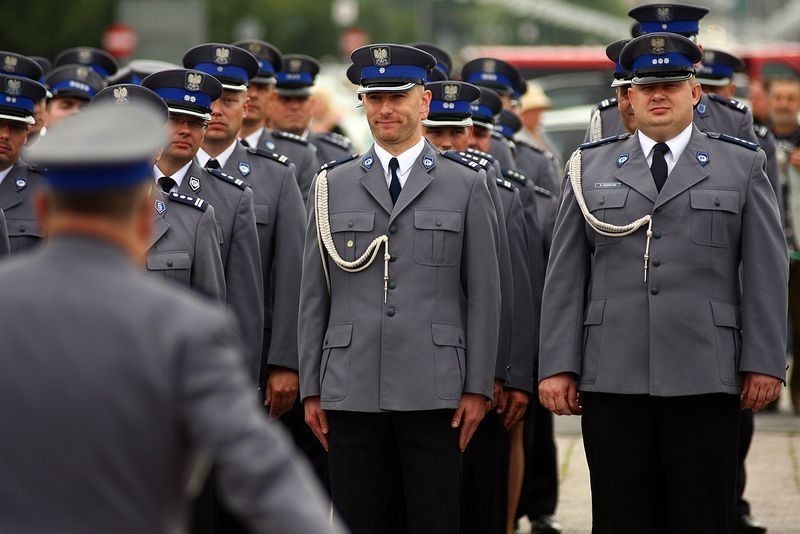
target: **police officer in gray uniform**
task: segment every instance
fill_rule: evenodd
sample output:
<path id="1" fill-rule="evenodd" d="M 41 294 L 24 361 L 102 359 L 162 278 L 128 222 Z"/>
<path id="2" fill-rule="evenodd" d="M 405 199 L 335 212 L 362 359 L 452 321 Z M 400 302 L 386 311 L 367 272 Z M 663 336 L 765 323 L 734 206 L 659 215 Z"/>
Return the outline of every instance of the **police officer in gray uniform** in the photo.
<path id="1" fill-rule="evenodd" d="M 248 91 L 249 105 L 255 105 L 258 112 L 248 112 L 238 137 L 249 147 L 263 149 L 285 155 L 296 165 L 296 176 L 304 202 L 307 200 L 311 182 L 320 165 L 315 146 L 299 135 L 268 128 L 269 120 L 268 110 L 269 102 L 275 98 L 275 88 L 276 76 L 283 66 L 283 58 L 279 50 L 269 43 L 255 40 L 244 40 L 234 44 L 252 53 L 260 63 L 257 75 L 253 77 Z"/>
<path id="2" fill-rule="evenodd" d="M 514 148 L 513 152 L 517 166 L 517 170 L 524 174 L 531 182 L 540 188 L 543 188 L 553 196 L 560 197 L 562 180 L 561 173 L 554 155 L 544 148 L 515 136 L 522 128 L 522 123 L 519 117 L 513 112 L 506 110 L 502 110 L 497 120 L 496 130 L 505 137 Z"/>
<path id="3" fill-rule="evenodd" d="M 0 288 L 4 301 L 0 331 L 4 346 L 0 387 L 5 401 L 0 409 L 5 430 L 0 438 L 3 478 L 0 484 L 0 529 L 4 532 L 72 532 L 161 533 L 185 532 L 186 483 L 195 452 L 220 463 L 219 480 L 229 503 L 255 533 L 344 532 L 337 526 L 329 526 L 327 507 L 308 470 L 298 460 L 282 433 L 265 420 L 253 399 L 235 333 L 223 311 L 179 289 L 146 277 L 135 265 L 147 247 L 152 199 L 148 182 L 154 155 L 165 139 L 161 117 L 135 105 L 92 108 L 48 132 L 30 155 L 48 168 L 48 188 L 42 200 L 42 224 L 52 239 L 36 252 L 0 264 Z"/>
<path id="4" fill-rule="evenodd" d="M 222 86 L 214 77 L 202 71 L 178 69 L 155 73 L 144 79 L 142 85 L 152 90 L 167 103 L 170 113 L 168 125 L 171 140 L 163 150 L 155 168 L 154 178 L 165 193 L 177 192 L 186 196 L 199 197 L 210 203 L 214 208 L 226 284 L 226 301 L 238 319 L 254 386 L 258 376 L 264 320 L 263 288 L 257 229 L 253 204 L 253 193 L 248 184 L 240 179 L 229 176 L 217 170 L 207 171 L 193 160 L 202 143 L 207 122 L 210 118 L 210 104 L 222 94 Z"/>
<path id="5" fill-rule="evenodd" d="M 702 52 L 691 40 L 675 34 L 654 32 L 632 40 L 622 51 L 621 63 L 635 74 L 629 92 L 636 115 L 638 132 L 581 146 L 568 165 L 570 183 L 560 207 L 545 285 L 540 353 L 540 397 L 544 406 L 559 414 L 583 413 L 582 428 L 591 478 L 595 532 L 733 532 L 736 527 L 735 497 L 738 434 L 740 409 L 758 410 L 777 397 L 784 378 L 788 261 L 776 198 L 764 171 L 765 155 L 755 144 L 725 135 L 700 132 L 692 123 L 693 107 L 701 94 L 692 74 Z"/>
<path id="6" fill-rule="evenodd" d="M 45 97 L 46 90 L 43 85 L 27 77 L 0 75 L 0 139 L 7 147 L 5 153 L 0 155 L 0 209 L 4 209 L 11 254 L 34 247 L 43 236 L 33 209 L 34 191 L 38 188 L 41 176 L 33 167 L 21 159 L 30 125 L 34 123 L 33 114 L 34 104 Z M 25 60 L 32 64 L 31 68 L 39 68 L 33 61 L 20 56 L 17 64 L 21 71 Z"/>
<path id="7" fill-rule="evenodd" d="M 431 94 L 422 87 L 436 60 L 424 51 L 401 45 L 375 44 L 355 50 L 347 77 L 357 83 L 375 143 L 364 155 L 320 172 L 309 200 L 309 220 L 304 257 L 299 325 L 301 392 L 309 425 L 329 450 L 330 480 L 334 504 L 355 534 L 390 531 L 389 487 L 396 483 L 405 497 L 407 532 L 432 534 L 458 531 L 461 456 L 492 397 L 500 305 L 495 216 L 483 171 L 440 156 L 422 137 L 421 122 L 427 114 Z"/>
<path id="8" fill-rule="evenodd" d="M 218 302 L 225 302 L 225 280 L 213 207 L 203 199 L 178 193 L 166 193 L 155 187 L 153 208 L 154 220 L 153 231 L 146 261 L 148 272 L 157 277 L 186 286 Z M 106 88 L 95 96 L 90 105 L 112 104 L 124 107 L 133 103 L 149 106 L 159 113 L 165 124 L 168 120 L 169 113 L 166 103 L 150 89 L 135 84 L 118 84 Z"/>

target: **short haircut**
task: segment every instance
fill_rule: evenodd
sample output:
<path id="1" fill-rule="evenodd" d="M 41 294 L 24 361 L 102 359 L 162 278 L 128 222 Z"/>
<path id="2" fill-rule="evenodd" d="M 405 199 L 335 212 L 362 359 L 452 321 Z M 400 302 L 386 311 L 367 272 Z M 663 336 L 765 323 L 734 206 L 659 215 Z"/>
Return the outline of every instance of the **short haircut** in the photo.
<path id="1" fill-rule="evenodd" d="M 46 188 L 45 192 L 50 200 L 52 209 L 59 212 L 103 217 L 119 221 L 129 220 L 144 197 L 150 194 L 152 185 L 148 182 L 121 188 L 117 188 L 98 192 L 62 191 Z"/>

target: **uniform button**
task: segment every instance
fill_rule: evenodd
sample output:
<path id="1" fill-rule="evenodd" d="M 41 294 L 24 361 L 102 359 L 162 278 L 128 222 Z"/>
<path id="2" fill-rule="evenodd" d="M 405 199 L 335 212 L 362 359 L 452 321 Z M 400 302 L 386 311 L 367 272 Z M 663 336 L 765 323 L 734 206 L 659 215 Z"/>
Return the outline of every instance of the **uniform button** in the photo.
<path id="1" fill-rule="evenodd" d="M 391 262 L 395 262 L 397 260 L 397 256 L 393 255 L 391 255 L 389 261 Z"/>
<path id="2" fill-rule="evenodd" d="M 173 262 L 172 260 L 168 260 L 166 263 L 166 264 L 168 267 L 172 267 L 173 266 Z"/>
<path id="3" fill-rule="evenodd" d="M 393 225 L 389 227 L 389 232 L 393 234 L 396 233 L 397 229 L 398 228 L 394 225 Z"/>
<path id="4" fill-rule="evenodd" d="M 661 207 L 659 207 L 655 209 L 655 213 L 661 213 L 663 210 L 663 208 Z"/>
<path id="5" fill-rule="evenodd" d="M 718 207 L 721 205 L 719 198 L 715 198 L 714 203 L 715 206 Z"/>
<path id="6" fill-rule="evenodd" d="M 386 314 L 387 316 L 392 317 L 394 316 L 396 312 L 394 308 L 392 307 L 391 307 L 387 309 Z"/>
<path id="7" fill-rule="evenodd" d="M 653 266 L 657 267 L 661 265 L 661 260 L 659 259 L 654 259 L 652 263 Z"/>
<path id="8" fill-rule="evenodd" d="M 19 229 L 19 230 L 21 233 L 25 233 L 26 232 L 26 228 L 24 226 L 20 226 Z"/>
<path id="9" fill-rule="evenodd" d="M 437 226 L 442 226 L 442 224 L 441 220 L 436 220 L 435 223 L 436 226 L 439 227 Z"/>
<path id="10" fill-rule="evenodd" d="M 654 231 L 653 233 L 653 237 L 656 239 L 660 239 L 662 237 L 662 233 L 659 231 Z"/>
<path id="11" fill-rule="evenodd" d="M 396 287 L 396 283 L 394 281 L 390 281 L 388 284 L 388 288 L 394 290 Z"/>
<path id="12" fill-rule="evenodd" d="M 650 290 L 651 295 L 658 295 L 659 293 L 659 289 L 656 287 L 652 287 Z"/>
<path id="13" fill-rule="evenodd" d="M 347 224 L 348 227 L 353 227 L 354 224 L 353 221 L 348 221 Z"/>
<path id="14" fill-rule="evenodd" d="M 462 338 L 458 338 L 458 343 L 461 344 L 462 342 Z"/>
<path id="15" fill-rule="evenodd" d="M 599 202 L 600 205 L 604 205 L 605 203 L 605 198 L 602 198 Z"/>

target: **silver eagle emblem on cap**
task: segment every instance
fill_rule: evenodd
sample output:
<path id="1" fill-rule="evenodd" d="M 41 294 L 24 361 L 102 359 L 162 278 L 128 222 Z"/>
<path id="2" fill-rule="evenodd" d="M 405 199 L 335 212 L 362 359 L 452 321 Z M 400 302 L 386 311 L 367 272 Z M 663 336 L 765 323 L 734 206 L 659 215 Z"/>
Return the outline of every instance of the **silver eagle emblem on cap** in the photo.
<path id="1" fill-rule="evenodd" d="M 666 39 L 663 37 L 652 37 L 649 42 L 649 50 L 651 54 L 658 55 L 664 54 L 666 51 Z"/>
<path id="2" fill-rule="evenodd" d="M 494 73 L 496 69 L 496 61 L 493 59 L 487 59 L 483 61 L 483 68 L 482 70 L 487 73 Z"/>
<path id="3" fill-rule="evenodd" d="M 116 87 L 113 92 L 114 97 L 117 104 L 124 104 L 128 103 L 128 89 L 125 87 Z"/>
<path id="4" fill-rule="evenodd" d="M 715 52 L 712 50 L 705 50 L 704 52 L 703 59 L 703 63 L 709 64 L 713 64 L 715 60 Z"/>
<path id="5" fill-rule="evenodd" d="M 302 61 L 298 59 L 291 59 L 289 62 L 289 70 L 292 72 L 298 72 L 301 70 L 302 66 Z"/>
<path id="6" fill-rule="evenodd" d="M 448 84 L 443 86 L 443 99 L 446 101 L 453 101 L 457 100 L 459 92 L 459 86 L 455 84 Z"/>
<path id="7" fill-rule="evenodd" d="M 89 64 L 92 59 L 92 50 L 88 48 L 80 48 L 77 53 L 78 53 L 78 61 L 83 64 Z"/>
<path id="8" fill-rule="evenodd" d="M 373 62 L 374 66 L 383 67 L 390 65 L 390 60 L 389 49 L 385 47 L 377 47 L 372 49 Z"/>
<path id="9" fill-rule="evenodd" d="M 669 6 L 662 6 L 660 7 L 656 7 L 656 17 L 658 21 L 663 22 L 670 22 L 673 18 L 672 8 Z"/>
<path id="10" fill-rule="evenodd" d="M 224 65 L 230 63 L 230 58 L 231 50 L 226 47 L 216 47 L 214 50 L 214 62 L 219 65 Z"/>
<path id="11" fill-rule="evenodd" d="M 84 67 L 80 67 L 76 69 L 75 74 L 76 72 L 76 77 L 80 79 L 81 80 L 86 80 L 89 74 L 89 71 Z"/>
<path id="12" fill-rule="evenodd" d="M 18 58 L 13 56 L 5 55 L 4 60 L 3 67 L 6 72 L 14 72 L 16 68 L 18 62 Z"/>
<path id="13" fill-rule="evenodd" d="M 185 83 L 185 88 L 189 91 L 199 91 L 203 80 L 202 75 L 198 73 L 187 73 Z"/>
<path id="14" fill-rule="evenodd" d="M 7 95 L 15 96 L 21 94 L 22 84 L 21 80 L 9 79 L 6 85 L 6 91 L 5 91 Z"/>

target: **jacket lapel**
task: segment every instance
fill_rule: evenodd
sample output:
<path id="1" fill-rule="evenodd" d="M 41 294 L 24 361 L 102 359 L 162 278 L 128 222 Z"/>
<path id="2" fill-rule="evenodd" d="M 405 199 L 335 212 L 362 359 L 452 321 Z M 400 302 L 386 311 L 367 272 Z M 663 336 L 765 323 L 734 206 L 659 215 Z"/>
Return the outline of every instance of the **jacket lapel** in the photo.
<path id="1" fill-rule="evenodd" d="M 25 174 L 27 177 L 27 169 L 16 162 L 0 185 L 0 209 L 7 210 L 23 202 L 23 197 L 20 193 L 16 184 L 16 178 Z"/>
<path id="2" fill-rule="evenodd" d="M 433 180 L 429 173 L 435 166 L 436 159 L 436 155 L 433 149 L 426 143 L 422 151 L 412 166 L 411 170 L 404 186 L 390 215 L 389 224 L 423 192 Z"/>
<path id="3" fill-rule="evenodd" d="M 628 159 L 613 173 L 613 177 L 640 193 L 655 204 L 658 193 L 649 168 L 647 164 L 646 156 L 644 155 L 637 135 L 635 134 L 621 145 L 621 152 L 618 158 L 623 158 L 626 154 Z"/>
<path id="4" fill-rule="evenodd" d="M 200 193 L 203 189 L 203 182 L 207 177 L 203 168 L 194 160 L 186 173 L 178 189 L 180 193 L 192 196 L 200 196 Z M 196 189 L 192 187 L 192 184 L 196 184 Z"/>
<path id="5" fill-rule="evenodd" d="M 700 161 L 701 155 L 705 154 L 707 164 L 710 152 L 706 137 L 694 126 L 690 140 L 667 179 L 662 190 L 659 194 L 655 207 L 659 207 L 709 176 L 709 172 Z"/>
<path id="6" fill-rule="evenodd" d="M 373 150 L 369 150 L 361 159 L 361 166 L 365 173 L 360 180 L 361 184 L 386 212 L 388 214 L 392 213 L 393 206 L 383 170 L 380 162 Z"/>
<path id="7" fill-rule="evenodd" d="M 148 245 L 148 249 L 152 248 L 165 233 L 166 233 L 170 226 L 168 222 L 164 218 L 164 214 L 166 211 L 166 204 L 164 204 L 164 211 L 160 213 L 154 208 L 155 213 L 153 230 L 152 232 L 150 241 Z M 156 203 L 160 202 L 167 203 L 163 195 L 160 191 L 156 191 L 155 198 Z"/>

